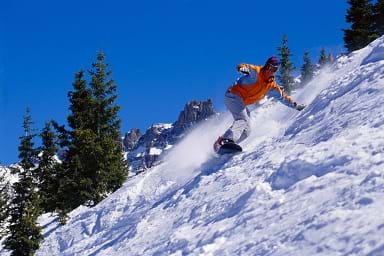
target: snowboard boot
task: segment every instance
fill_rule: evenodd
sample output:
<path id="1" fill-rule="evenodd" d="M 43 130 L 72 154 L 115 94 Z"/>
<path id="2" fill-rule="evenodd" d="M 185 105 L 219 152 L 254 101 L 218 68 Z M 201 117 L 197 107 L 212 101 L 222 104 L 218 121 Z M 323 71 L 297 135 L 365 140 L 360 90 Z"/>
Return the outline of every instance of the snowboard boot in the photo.
<path id="1" fill-rule="evenodd" d="M 223 136 L 220 136 L 216 141 L 213 146 L 214 151 L 217 152 L 218 152 L 221 146 L 225 144 L 234 144 L 234 141 L 231 139 L 223 138 Z"/>

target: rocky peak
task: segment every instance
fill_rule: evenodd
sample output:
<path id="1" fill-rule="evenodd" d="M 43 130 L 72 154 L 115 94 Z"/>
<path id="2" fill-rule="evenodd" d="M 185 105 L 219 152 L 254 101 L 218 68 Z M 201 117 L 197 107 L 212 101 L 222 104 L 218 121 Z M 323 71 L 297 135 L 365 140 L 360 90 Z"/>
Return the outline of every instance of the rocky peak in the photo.
<path id="1" fill-rule="evenodd" d="M 137 129 L 133 129 L 125 135 L 124 141 L 124 145 L 127 152 L 127 156 L 130 168 L 132 174 L 138 173 L 147 169 L 155 165 L 162 153 L 172 147 L 183 135 L 186 131 L 201 121 L 205 120 L 215 113 L 213 107 L 213 101 L 209 99 L 206 101 L 192 101 L 186 104 L 183 111 L 181 111 L 177 121 L 173 124 L 164 124 L 160 123 L 152 125 L 144 134 L 140 136 L 140 131 Z"/>
<path id="2" fill-rule="evenodd" d="M 149 147 L 157 146 L 158 147 L 163 147 L 166 143 L 166 139 L 170 130 L 173 126 L 170 124 L 162 124 L 158 123 L 160 124 L 155 124 L 150 127 L 146 132 L 139 140 L 136 147 L 140 146 Z"/>
<path id="3" fill-rule="evenodd" d="M 195 124 L 201 121 L 206 119 L 215 113 L 213 107 L 213 103 L 211 99 L 206 100 L 208 101 L 192 101 L 186 104 L 183 111 L 181 111 L 177 121 L 174 124 L 174 130 L 175 134 L 181 134 L 187 129 L 191 127 Z"/>
<path id="4" fill-rule="evenodd" d="M 124 137 L 123 140 L 123 144 L 125 151 L 131 151 L 134 147 L 138 141 L 141 136 L 141 133 L 139 129 L 135 128 L 134 128 L 130 130 L 132 131 L 127 132 Z"/>

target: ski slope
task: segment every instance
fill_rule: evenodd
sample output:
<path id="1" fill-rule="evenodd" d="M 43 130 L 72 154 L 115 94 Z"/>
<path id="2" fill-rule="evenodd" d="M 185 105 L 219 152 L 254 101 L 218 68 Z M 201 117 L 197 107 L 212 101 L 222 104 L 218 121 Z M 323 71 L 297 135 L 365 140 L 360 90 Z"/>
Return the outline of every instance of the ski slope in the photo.
<path id="1" fill-rule="evenodd" d="M 212 151 L 212 143 L 232 122 L 227 112 L 220 116 L 220 120 L 212 119 L 197 127 L 166 155 L 161 164 L 127 181 L 124 186 L 94 208 L 80 207 L 73 212 L 67 225 L 58 228 L 55 218 L 44 215 L 41 220 L 46 237 L 36 255 L 157 255 L 279 255 L 283 256 L 294 255 L 384 255 L 384 36 L 363 49 L 337 59 L 332 66 L 324 70 L 307 86 L 292 97 L 309 106 L 301 112 L 268 101 L 252 112 L 252 134 L 243 144 L 244 152 L 235 156 L 215 157 Z"/>

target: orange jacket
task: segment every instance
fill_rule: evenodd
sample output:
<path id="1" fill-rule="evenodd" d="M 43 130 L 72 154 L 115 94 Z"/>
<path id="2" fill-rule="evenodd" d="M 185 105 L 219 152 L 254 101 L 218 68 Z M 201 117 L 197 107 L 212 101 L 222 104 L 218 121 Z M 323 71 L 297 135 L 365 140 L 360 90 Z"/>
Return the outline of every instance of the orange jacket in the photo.
<path id="1" fill-rule="evenodd" d="M 264 98 L 267 93 L 272 89 L 274 89 L 278 91 L 282 97 L 290 103 L 293 104 L 296 102 L 284 92 L 276 82 L 274 76 L 267 79 L 265 72 L 261 66 L 257 66 L 250 64 L 245 64 L 243 63 L 238 65 L 238 69 L 243 66 L 247 66 L 249 68 L 254 70 L 257 74 L 257 78 L 254 84 L 245 85 L 235 84 L 229 89 L 231 93 L 233 93 L 241 97 L 246 105 L 254 104 Z"/>

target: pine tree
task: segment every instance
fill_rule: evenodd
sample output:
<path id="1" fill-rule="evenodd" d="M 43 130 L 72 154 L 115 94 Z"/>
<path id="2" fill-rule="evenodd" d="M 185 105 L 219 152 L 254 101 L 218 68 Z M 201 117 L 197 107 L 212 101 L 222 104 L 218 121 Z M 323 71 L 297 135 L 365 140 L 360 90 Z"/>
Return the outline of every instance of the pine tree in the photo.
<path id="1" fill-rule="evenodd" d="M 374 30 L 374 26 L 375 22 L 373 12 L 373 6 L 370 0 L 348 0 L 348 4 L 351 6 L 347 12 L 346 19 L 347 23 L 351 23 L 351 29 L 343 29 L 344 33 L 344 40 L 345 46 L 349 52 L 355 51 L 364 47 L 378 37 Z"/>
<path id="2" fill-rule="evenodd" d="M 384 34 L 384 0 L 377 0 L 377 1 L 373 8 L 374 8 L 374 21 L 375 21 L 374 25 L 374 29 L 375 33 L 379 36 L 383 36 Z"/>
<path id="3" fill-rule="evenodd" d="M 58 175 L 59 185 L 58 185 L 56 202 L 61 224 L 65 224 L 67 218 L 67 214 L 72 210 L 90 200 L 92 194 L 91 190 L 92 184 L 91 180 L 86 171 L 89 158 L 89 147 L 94 143 L 91 129 L 93 121 L 93 111 L 94 111 L 91 91 L 87 88 L 87 84 L 84 78 L 84 71 L 80 70 L 75 76 L 73 84 L 73 91 L 68 92 L 68 96 L 70 103 L 70 114 L 67 119 L 71 130 L 66 130 L 64 126 L 60 126 L 54 122 L 55 129 L 59 132 L 60 146 L 66 149 L 65 158 L 61 166 L 59 166 Z"/>
<path id="4" fill-rule="evenodd" d="M 63 137 L 67 142 L 67 152 L 62 166 L 63 172 L 60 176 L 60 183 L 58 195 L 58 206 L 61 223 L 65 223 L 68 212 L 82 204 L 94 206 L 109 194 L 121 187 L 128 173 L 126 162 L 124 161 L 121 143 L 120 120 L 118 116 L 119 106 L 115 105 L 117 87 L 110 77 L 112 73 L 104 62 L 105 58 L 103 53 L 99 53 L 96 62 L 92 64 L 92 68 L 89 72 L 91 80 L 88 87 L 84 77 L 84 72 L 80 71 L 75 77 L 74 90 L 68 94 L 71 113 L 68 117 L 68 121 L 71 131 L 62 131 Z"/>
<path id="5" fill-rule="evenodd" d="M 70 108 L 71 113 L 67 118 L 69 126 L 74 130 L 89 129 L 92 127 L 93 120 L 92 103 L 93 105 L 91 91 L 87 87 L 87 83 L 84 77 L 85 73 L 82 69 L 79 72 L 75 74 L 75 79 L 73 85 L 73 91 L 68 92 L 68 96 L 70 103 Z"/>
<path id="6" fill-rule="evenodd" d="M 55 158 L 58 148 L 56 144 L 56 134 L 52 131 L 52 127 L 51 122 L 46 122 L 45 126 L 43 130 L 40 135 L 42 141 L 42 145 L 39 150 L 40 151 L 39 160 L 39 165 L 36 170 L 39 180 L 39 190 L 41 201 L 41 206 L 44 212 L 53 212 L 56 208 L 56 197 L 58 185 L 57 173 L 59 169 L 60 165 Z"/>
<path id="7" fill-rule="evenodd" d="M 21 143 L 19 147 L 20 169 L 18 173 L 19 177 L 18 182 L 14 183 L 13 188 L 15 194 L 10 211 L 10 224 L 9 228 L 10 234 L 4 242 L 5 248 L 12 251 L 12 255 L 33 255 L 35 251 L 39 248 L 39 243 L 43 238 L 41 232 L 41 228 L 37 223 L 37 219 L 41 212 L 39 207 L 40 203 L 37 191 L 37 184 L 36 180 L 33 176 L 33 171 L 35 167 L 34 163 L 37 158 L 37 151 L 34 147 L 33 138 L 37 135 L 32 132 L 31 126 L 32 122 L 29 109 L 28 108 L 23 120 L 24 135 L 20 137 Z"/>
<path id="8" fill-rule="evenodd" d="M 284 35 L 282 40 L 282 44 L 281 46 L 277 48 L 279 52 L 280 60 L 280 65 L 278 79 L 279 77 L 280 82 L 284 89 L 289 95 L 294 88 L 294 77 L 292 76 L 292 72 L 293 72 L 295 68 L 293 64 L 290 60 L 290 58 L 292 55 L 289 48 L 287 44 L 288 40 L 286 35 Z"/>
<path id="9" fill-rule="evenodd" d="M 324 67 L 327 63 L 328 65 L 328 58 L 326 52 L 324 48 L 322 48 L 320 52 L 319 60 L 318 63 L 320 67 Z"/>
<path id="10" fill-rule="evenodd" d="M 91 161 L 89 163 L 95 173 L 91 175 L 94 191 L 92 201 L 96 203 L 100 202 L 106 195 L 120 188 L 128 173 L 127 166 L 123 156 L 123 150 L 121 144 L 120 121 L 118 114 L 120 107 L 115 104 L 117 96 L 117 87 L 111 77 L 112 73 L 108 68 L 108 64 L 105 64 L 105 58 L 104 54 L 100 52 L 97 57 L 97 61 L 92 64 L 92 68 L 89 72 L 91 77 L 90 85 L 94 102 L 94 124 L 93 130 L 95 137 L 92 154 L 90 156 Z"/>
<path id="11" fill-rule="evenodd" d="M 306 84 L 313 78 L 314 74 L 315 67 L 314 66 L 312 63 L 309 53 L 308 51 L 304 52 L 303 60 L 304 62 L 303 66 L 301 68 L 301 86 L 303 86 Z"/>

